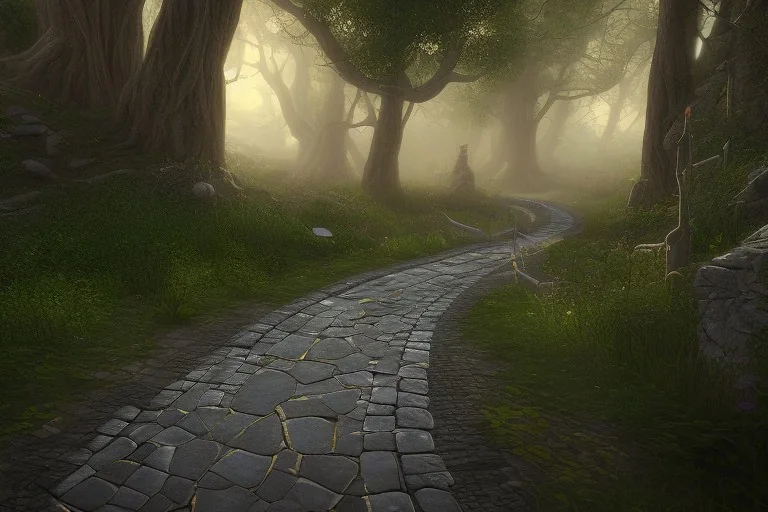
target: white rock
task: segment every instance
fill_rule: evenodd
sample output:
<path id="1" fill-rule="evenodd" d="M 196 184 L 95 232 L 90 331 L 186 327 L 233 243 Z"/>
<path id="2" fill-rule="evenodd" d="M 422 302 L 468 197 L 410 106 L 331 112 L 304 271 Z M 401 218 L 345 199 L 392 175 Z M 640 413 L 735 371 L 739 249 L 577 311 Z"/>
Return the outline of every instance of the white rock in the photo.
<path id="1" fill-rule="evenodd" d="M 312 231 L 316 236 L 323 237 L 331 237 L 333 236 L 331 232 L 328 229 L 320 227 L 314 227 Z"/>
<path id="2" fill-rule="evenodd" d="M 216 194 L 214 187 L 210 183 L 204 182 L 198 182 L 193 185 L 192 191 L 195 196 L 199 198 L 211 198 Z"/>

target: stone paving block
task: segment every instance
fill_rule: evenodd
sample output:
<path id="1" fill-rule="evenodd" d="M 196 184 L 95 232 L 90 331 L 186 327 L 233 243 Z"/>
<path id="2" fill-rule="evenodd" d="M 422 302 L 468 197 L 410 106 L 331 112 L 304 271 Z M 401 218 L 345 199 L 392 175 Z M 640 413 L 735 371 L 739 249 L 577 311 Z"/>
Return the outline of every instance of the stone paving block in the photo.
<path id="1" fill-rule="evenodd" d="M 125 485 L 148 496 L 152 496 L 160 491 L 169 475 L 165 473 L 146 466 L 142 466 L 136 471 L 126 480 Z"/>
<path id="2" fill-rule="evenodd" d="M 75 486 L 65 494 L 62 498 L 64 502 L 85 511 L 91 512 L 108 503 L 117 492 L 117 487 L 108 482 L 95 477 L 91 476 Z"/>
<path id="3" fill-rule="evenodd" d="M 339 503 L 335 508 L 335 512 L 368 512 L 368 508 L 367 503 L 363 498 L 355 496 L 345 496 Z"/>
<path id="4" fill-rule="evenodd" d="M 115 438 L 111 436 L 100 435 L 96 435 L 90 440 L 87 445 L 88 449 L 94 452 L 96 452 L 100 450 L 106 446 Z"/>
<path id="5" fill-rule="evenodd" d="M 403 356 L 403 360 L 412 362 L 425 363 L 429 363 L 429 352 L 425 350 L 417 350 L 409 348 L 406 348 Z"/>
<path id="6" fill-rule="evenodd" d="M 291 448 L 303 454 L 331 454 L 333 447 L 333 441 L 335 433 L 335 424 L 325 419 L 313 417 L 286 420 L 285 423 Z"/>
<path id="7" fill-rule="evenodd" d="M 119 460 L 112 463 L 104 469 L 98 472 L 95 476 L 118 486 L 123 484 L 130 475 L 138 469 L 140 465 L 134 462 L 125 460 Z"/>
<path id="8" fill-rule="evenodd" d="M 257 421 L 249 426 L 240 434 L 235 437 L 228 443 L 230 447 L 243 449 L 252 453 L 260 455 L 274 455 L 279 452 L 283 444 L 283 431 L 280 419 L 276 414 L 272 414 Z"/>
<path id="9" fill-rule="evenodd" d="M 378 416 L 391 416 L 395 414 L 395 406 L 390 405 L 377 404 L 373 403 L 368 406 L 367 411 L 367 415 Z"/>
<path id="10" fill-rule="evenodd" d="M 165 428 L 169 427 L 173 425 L 178 421 L 185 416 L 185 413 L 178 409 L 175 408 L 162 411 L 157 418 L 157 424 Z"/>
<path id="11" fill-rule="evenodd" d="M 249 512 L 250 508 L 260 500 L 256 495 L 241 487 L 233 486 L 224 490 L 216 490 L 200 489 L 196 494 L 196 499 L 195 512 Z"/>
<path id="12" fill-rule="evenodd" d="M 296 334 L 290 334 L 270 348 L 267 352 L 267 354 L 286 359 L 298 359 L 303 356 L 308 349 L 313 346 L 315 339 L 309 336 L 304 336 Z"/>
<path id="13" fill-rule="evenodd" d="M 232 401 L 231 407 L 238 412 L 263 416 L 271 413 L 277 405 L 293 396 L 296 390 L 296 380 L 288 374 L 274 370 L 263 370 L 250 377 Z"/>
<path id="14" fill-rule="evenodd" d="M 240 450 L 236 450 L 221 458 L 215 465 L 211 467 L 211 471 L 242 487 L 247 488 L 255 487 L 261 484 L 265 477 L 272 463 L 272 457 L 259 455 Z"/>
<path id="15" fill-rule="evenodd" d="M 349 389 L 325 394 L 321 396 L 323 403 L 339 414 L 345 414 L 351 412 L 357 406 L 357 402 L 361 395 L 360 390 L 354 389 Z"/>
<path id="16" fill-rule="evenodd" d="M 454 481 L 449 472 L 436 472 L 434 473 L 430 473 L 411 475 L 406 475 L 405 480 L 408 490 L 412 492 L 424 488 L 436 488 L 445 490 L 449 490 L 452 485 L 454 485 Z"/>
<path id="17" fill-rule="evenodd" d="M 360 371 L 356 372 L 348 373 L 335 376 L 335 377 L 344 387 L 367 387 L 372 385 L 373 379 L 373 374 L 366 371 Z"/>
<path id="18" fill-rule="evenodd" d="M 373 371 L 377 373 L 382 373 L 396 375 L 400 369 L 400 365 L 398 359 L 388 358 L 378 360 Z"/>
<path id="19" fill-rule="evenodd" d="M 116 439 L 110 444 L 100 451 L 94 454 L 89 460 L 88 464 L 93 468 L 97 470 L 103 470 L 114 461 L 125 458 L 133 452 L 137 447 L 135 442 L 125 437 L 121 437 Z"/>
<path id="20" fill-rule="evenodd" d="M 272 470 L 263 483 L 256 492 L 257 496 L 263 500 L 270 503 L 282 500 L 299 479 L 294 475 L 277 470 Z"/>
<path id="21" fill-rule="evenodd" d="M 298 396 L 319 395 L 344 390 L 345 388 L 334 378 L 328 378 L 328 379 L 312 383 L 313 384 L 298 384 L 295 395 Z"/>
<path id="22" fill-rule="evenodd" d="M 89 477 L 95 474 L 96 471 L 88 465 L 83 465 L 64 479 L 54 487 L 53 492 L 55 495 L 60 496 L 64 494 L 71 489 L 82 482 Z"/>
<path id="23" fill-rule="evenodd" d="M 396 433 L 396 440 L 398 452 L 405 454 L 419 453 L 434 452 L 434 442 L 431 435 L 427 432 L 420 430 L 403 430 Z"/>
<path id="24" fill-rule="evenodd" d="M 313 361 L 298 361 L 289 372 L 289 374 L 302 384 L 310 384 L 328 379 L 332 376 L 335 369 L 332 364 Z"/>
<path id="25" fill-rule="evenodd" d="M 169 476 L 161 490 L 162 494 L 174 502 L 180 504 L 186 504 L 191 498 L 194 492 L 194 481 L 176 476 Z"/>
<path id="26" fill-rule="evenodd" d="M 373 386 L 376 387 L 397 387 L 400 377 L 396 375 L 382 374 L 380 373 L 375 375 Z"/>
<path id="27" fill-rule="evenodd" d="M 115 418 L 109 420 L 96 429 L 96 433 L 97 432 L 104 435 L 115 436 L 129 424 L 125 421 Z"/>
<path id="28" fill-rule="evenodd" d="M 426 409 L 413 407 L 399 407 L 396 411 L 397 426 L 401 428 L 411 428 L 428 430 L 434 428 L 434 422 L 432 416 Z"/>
<path id="29" fill-rule="evenodd" d="M 299 475 L 304 478 L 314 482 L 337 493 L 342 493 L 351 483 L 358 474 L 358 464 L 344 456 L 336 455 L 308 455 L 303 458 Z"/>
<path id="30" fill-rule="evenodd" d="M 237 435 L 243 432 L 246 428 L 260 419 L 262 417 L 253 415 L 236 412 L 232 412 L 221 419 L 211 432 L 213 440 L 223 443 L 227 443 Z M 226 408 L 223 410 L 229 412 Z"/>
<path id="31" fill-rule="evenodd" d="M 371 398 L 371 402 L 380 404 L 389 405 L 395 405 L 397 402 L 397 389 L 393 387 L 374 387 L 372 391 Z"/>
<path id="32" fill-rule="evenodd" d="M 430 402 L 428 397 L 424 395 L 420 395 L 412 393 L 403 392 L 398 393 L 397 407 L 416 407 L 425 409 L 429 407 Z"/>
<path id="33" fill-rule="evenodd" d="M 307 353 L 306 359 L 311 360 L 334 361 L 356 353 L 357 349 L 349 342 L 345 339 L 332 337 L 323 339 L 317 342 Z"/>
<path id="34" fill-rule="evenodd" d="M 385 451 L 372 451 L 364 452 L 360 457 L 360 470 L 365 483 L 366 488 L 371 494 L 393 491 L 401 489 L 401 478 L 399 465 L 395 452 Z"/>
<path id="35" fill-rule="evenodd" d="M 115 414 L 115 418 L 124 421 L 129 422 L 135 419 L 141 411 L 137 408 L 133 406 L 125 406 L 118 410 Z"/>
<path id="36" fill-rule="evenodd" d="M 171 462 L 176 451 L 176 447 L 170 446 L 160 446 L 142 462 L 147 466 L 165 472 L 169 471 Z"/>
<path id="37" fill-rule="evenodd" d="M 396 422 L 394 416 L 367 416 L 364 421 L 363 428 L 364 432 L 375 432 L 394 431 Z"/>
<path id="38" fill-rule="evenodd" d="M 201 436 L 209 431 L 208 428 L 196 412 L 190 412 L 175 425 L 197 436 Z"/>
<path id="39" fill-rule="evenodd" d="M 371 506 L 371 512 L 415 512 L 412 500 L 407 494 L 400 492 L 387 492 L 369 496 L 369 502 Z"/>
<path id="40" fill-rule="evenodd" d="M 148 424 L 139 425 L 129 436 L 132 440 L 138 444 L 144 443 L 164 430 L 162 426 L 156 423 L 150 423 Z"/>
<path id="41" fill-rule="evenodd" d="M 325 404 L 320 396 L 307 398 L 295 399 L 284 402 L 278 406 L 283 416 L 288 419 L 312 416 L 334 419 L 339 415 Z"/>
<path id="42" fill-rule="evenodd" d="M 448 492 L 436 489 L 425 488 L 415 492 L 415 497 L 418 504 L 424 512 L 462 512 L 462 509 L 452 495 Z"/>
<path id="43" fill-rule="evenodd" d="M 307 511 L 326 511 L 330 510 L 340 501 L 342 496 L 312 481 L 300 477 L 295 484 L 286 495 L 286 499 L 293 501 L 303 506 Z"/>
<path id="44" fill-rule="evenodd" d="M 364 354 L 358 352 L 349 355 L 343 358 L 333 361 L 333 362 L 340 372 L 345 373 L 355 372 L 365 370 L 367 369 L 371 362 L 371 358 Z"/>
<path id="45" fill-rule="evenodd" d="M 394 451 L 397 449 L 395 439 L 395 434 L 391 432 L 375 432 L 365 434 L 364 441 L 364 449 L 367 451 Z"/>
<path id="46" fill-rule="evenodd" d="M 171 426 L 151 438 L 152 442 L 160 445 L 179 446 L 191 440 L 196 436 L 176 426 Z"/>
<path id="47" fill-rule="evenodd" d="M 275 462 L 274 469 L 293 474 L 298 474 L 299 469 L 301 462 L 300 454 L 299 453 L 289 449 L 285 449 L 278 452 Z"/>
<path id="48" fill-rule="evenodd" d="M 428 394 L 428 385 L 426 380 L 416 379 L 402 379 L 399 384 L 400 391 L 424 395 Z"/>
<path id="49" fill-rule="evenodd" d="M 208 469 L 218 457 L 221 451 L 221 445 L 212 441 L 199 439 L 195 439 L 184 445 L 177 448 L 174 454 L 169 470 L 169 474 L 181 477 L 196 480 L 203 476 Z"/>
<path id="50" fill-rule="evenodd" d="M 130 510 L 137 510 L 145 504 L 149 500 L 149 496 L 143 494 L 126 487 L 120 487 L 109 503 L 118 507 L 123 507 Z"/>

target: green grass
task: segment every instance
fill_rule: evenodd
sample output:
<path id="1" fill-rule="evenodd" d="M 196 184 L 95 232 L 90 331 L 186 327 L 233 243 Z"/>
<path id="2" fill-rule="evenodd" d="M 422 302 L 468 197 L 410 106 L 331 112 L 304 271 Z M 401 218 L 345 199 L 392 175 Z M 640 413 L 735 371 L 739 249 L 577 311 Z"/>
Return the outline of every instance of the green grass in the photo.
<path id="1" fill-rule="evenodd" d="M 435 192 L 413 191 L 399 204 L 388 208 L 374 202 L 355 189 L 312 189 L 277 184 L 247 200 L 204 203 L 182 194 L 171 193 L 144 172 L 98 186 L 70 188 L 67 194 L 48 193 L 42 210 L 31 215 L 2 220 L 0 226 L 3 254 L 0 262 L 0 385 L 4 396 L 0 409 L 0 433 L 7 434 L 28 428 L 51 415 L 54 404 L 94 384 L 93 372 L 123 366 L 152 350 L 151 335 L 163 326 L 222 311 L 246 300 L 278 305 L 344 277 L 404 260 L 430 254 L 470 241 L 447 225 L 439 210 L 459 213 L 479 223 L 498 210 L 490 199 L 479 197 L 460 205 Z M 333 231 L 333 239 L 314 237 L 309 228 L 320 225 Z"/>
<path id="2" fill-rule="evenodd" d="M 735 394 L 721 373 L 698 357 L 696 327 L 698 320 L 691 282 L 697 265 L 685 269 L 682 281 L 665 284 L 663 254 L 632 253 L 637 243 L 659 242 L 676 223 L 675 204 L 669 203 L 649 211 L 629 212 L 624 206 L 631 183 L 618 175 L 612 181 L 620 188 L 595 190 L 571 190 L 570 197 L 586 219 L 583 233 L 546 249 L 542 271 L 563 281 L 552 295 L 538 296 L 516 285 L 501 287 L 479 302 L 464 321 L 464 337 L 505 365 L 497 391 L 483 403 L 490 438 L 500 445 L 541 468 L 541 474 L 531 476 L 541 510 L 640 512 L 675 511 L 756 511 L 768 508 L 768 416 L 763 402 L 753 414 L 734 411 Z M 720 211 L 762 156 L 747 153 L 725 173 L 712 171 L 694 189 L 691 208 L 697 223 L 693 245 L 694 260 L 701 262 L 731 247 L 754 226 L 737 225 Z"/>
<path id="3" fill-rule="evenodd" d="M 23 51 L 34 43 L 37 37 L 37 23 L 35 15 L 34 0 L 0 0 L 0 30 L 5 31 L 5 45 L 11 52 L 16 53 Z M 0 46 L 0 54 L 4 48 Z"/>

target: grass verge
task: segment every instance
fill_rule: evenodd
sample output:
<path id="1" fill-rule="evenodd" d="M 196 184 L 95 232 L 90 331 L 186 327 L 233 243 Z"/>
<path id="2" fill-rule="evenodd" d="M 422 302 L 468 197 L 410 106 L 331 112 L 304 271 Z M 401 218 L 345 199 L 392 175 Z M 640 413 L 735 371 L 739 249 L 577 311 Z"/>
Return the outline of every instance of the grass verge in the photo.
<path id="1" fill-rule="evenodd" d="M 581 186 L 581 194 L 563 196 L 585 216 L 583 233 L 546 249 L 541 270 L 563 282 L 551 295 L 536 295 L 517 285 L 502 287 L 480 301 L 463 322 L 464 337 L 505 366 L 497 392 L 483 403 L 489 435 L 494 442 L 542 470 L 529 476 L 542 510 L 606 512 L 709 511 L 756 511 L 768 508 L 768 416 L 764 402 L 749 412 L 733 410 L 732 390 L 715 368 L 698 358 L 696 331 L 698 319 L 691 284 L 697 265 L 693 264 L 683 272 L 684 279 L 670 285 L 663 278 L 663 254 L 632 253 L 635 244 L 660 241 L 676 222 L 675 205 L 670 203 L 645 212 L 629 212 L 624 205 L 631 183 L 619 175 L 611 178 L 618 188 Z M 762 157 L 749 154 L 725 173 L 712 170 L 698 181 L 692 197 L 695 221 L 694 256 L 700 262 L 731 247 L 754 226 L 738 225 L 722 213 L 726 203 Z"/>

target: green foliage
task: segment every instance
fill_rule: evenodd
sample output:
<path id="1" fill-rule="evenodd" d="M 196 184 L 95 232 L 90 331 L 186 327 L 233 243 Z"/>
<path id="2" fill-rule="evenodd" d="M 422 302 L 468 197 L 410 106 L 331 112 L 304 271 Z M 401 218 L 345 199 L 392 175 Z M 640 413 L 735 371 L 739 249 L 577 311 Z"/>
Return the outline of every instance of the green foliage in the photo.
<path id="1" fill-rule="evenodd" d="M 348 55 L 352 63 L 365 75 L 387 84 L 399 84 L 402 74 L 407 71 L 414 82 L 424 81 L 433 74 L 445 54 L 454 51 L 462 55 L 460 68 L 468 72 L 486 71 L 500 64 L 499 55 L 508 55 L 519 41 L 516 12 L 520 1 L 486 0 L 463 0 L 451 2 L 428 0 L 417 2 L 405 2 L 394 0 L 371 2 L 340 2 L 336 0 L 306 0 L 301 3 L 310 13 L 329 27 Z"/>
<path id="2" fill-rule="evenodd" d="M 1 38 L 3 31 L 5 34 L 5 47 L 13 53 L 18 53 L 28 48 L 35 42 L 37 35 L 37 23 L 34 4 L 34 0 L 0 0 L 0 53 L 3 49 L 3 42 Z"/>
<path id="3" fill-rule="evenodd" d="M 430 254 L 469 240 L 448 225 L 439 212 L 460 209 L 475 223 L 495 209 L 491 200 L 481 197 L 456 206 L 448 197 L 432 192 L 414 191 L 392 210 L 374 202 L 355 189 L 311 189 L 291 183 L 270 185 L 270 193 L 254 193 L 253 198 L 242 202 L 215 201 L 207 204 L 159 186 L 146 173 L 118 178 L 104 185 L 69 190 L 68 194 L 47 198 L 41 211 L 21 217 L 4 219 L 0 226 L 3 247 L 0 265 L 0 388 L 4 391 L 0 409 L 0 435 L 32 426 L 51 412 L 42 405 L 72 398 L 77 392 L 93 384 L 93 372 L 123 367 L 153 348 L 150 336 L 161 326 L 216 314 L 242 301 L 257 301 L 275 306 L 347 276 L 409 258 Z M 314 226 L 328 227 L 335 235 L 330 239 L 315 237 L 309 229 Z M 264 178 L 252 174 L 250 179 L 263 185 Z M 177 190 L 189 190 L 184 183 Z"/>
<path id="4" fill-rule="evenodd" d="M 691 283 L 695 267 L 685 269 L 683 282 L 671 287 L 664 279 L 663 253 L 632 253 L 635 243 L 660 241 L 677 219 L 672 203 L 649 211 L 630 211 L 623 207 L 627 189 L 621 195 L 584 206 L 585 230 L 578 236 L 547 248 L 543 272 L 563 280 L 553 294 L 540 297 L 517 286 L 504 287 L 486 297 L 471 312 L 463 327 L 466 338 L 505 364 L 499 392 L 488 398 L 484 406 L 491 436 L 503 446 L 543 469 L 545 476 L 535 479 L 541 510 L 620 512 L 764 510 L 768 502 L 764 481 L 768 478 L 768 416 L 763 399 L 754 413 L 733 412 L 735 395 L 723 375 L 708 362 L 699 358 L 696 331 L 698 319 Z M 693 206 L 700 218 L 714 219 L 718 213 L 705 211 L 711 199 L 729 194 L 729 178 L 709 183 L 710 192 Z M 724 249 L 721 244 L 706 248 L 702 238 L 694 246 L 699 257 L 709 257 Z M 698 236 L 713 236 L 723 225 L 715 225 Z"/>

